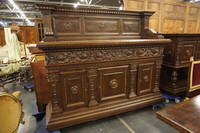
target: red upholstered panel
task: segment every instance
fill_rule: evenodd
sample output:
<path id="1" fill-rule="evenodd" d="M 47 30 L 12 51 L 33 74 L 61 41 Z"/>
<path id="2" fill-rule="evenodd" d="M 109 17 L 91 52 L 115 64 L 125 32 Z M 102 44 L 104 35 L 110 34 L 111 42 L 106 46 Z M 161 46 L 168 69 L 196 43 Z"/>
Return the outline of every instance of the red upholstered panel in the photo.
<path id="1" fill-rule="evenodd" d="M 200 85 L 200 64 L 194 64 L 193 71 L 192 82 L 192 86 L 199 85 Z"/>

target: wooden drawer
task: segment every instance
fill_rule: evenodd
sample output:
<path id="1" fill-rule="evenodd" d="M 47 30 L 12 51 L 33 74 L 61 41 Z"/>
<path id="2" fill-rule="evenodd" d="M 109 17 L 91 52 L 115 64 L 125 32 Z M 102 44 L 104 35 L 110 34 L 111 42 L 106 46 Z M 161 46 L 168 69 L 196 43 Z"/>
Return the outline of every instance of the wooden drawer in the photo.
<path id="1" fill-rule="evenodd" d="M 76 17 L 62 16 L 57 16 L 53 18 L 53 23 L 56 30 L 54 31 L 56 34 L 57 35 L 62 35 L 60 36 L 69 35 L 75 35 L 79 34 L 77 35 L 81 34 L 81 19 L 80 17 Z"/>
<path id="2" fill-rule="evenodd" d="M 86 18 L 84 19 L 85 23 L 85 34 L 119 34 L 119 19 L 115 19 L 103 18 Z"/>
<path id="3" fill-rule="evenodd" d="M 194 55 L 193 53 L 195 44 L 197 42 L 191 42 L 187 43 L 183 43 L 183 45 L 181 49 L 181 63 L 188 63 L 190 61 L 190 57 Z"/>
<path id="4" fill-rule="evenodd" d="M 109 67 L 101 68 L 98 69 L 99 77 L 98 75 L 99 80 L 97 81 L 99 81 L 98 85 L 100 90 L 99 89 L 100 102 L 110 100 L 118 99 L 127 98 L 127 84 L 128 66 L 117 66 L 113 67 Z"/>
<path id="5" fill-rule="evenodd" d="M 141 26 L 141 21 L 138 19 L 139 20 L 135 19 L 123 19 L 123 29 L 122 27 L 123 32 L 121 33 L 125 34 L 140 33 L 141 32 L 141 28 L 140 24 Z"/>

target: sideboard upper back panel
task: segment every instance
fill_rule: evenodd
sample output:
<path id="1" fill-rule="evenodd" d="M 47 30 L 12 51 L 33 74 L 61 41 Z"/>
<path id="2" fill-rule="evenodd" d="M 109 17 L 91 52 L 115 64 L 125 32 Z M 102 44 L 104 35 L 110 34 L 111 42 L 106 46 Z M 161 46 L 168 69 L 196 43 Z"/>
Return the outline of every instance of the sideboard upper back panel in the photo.
<path id="1" fill-rule="evenodd" d="M 155 12 L 145 11 L 123 11 L 107 9 L 93 9 L 80 7 L 76 8 L 64 6 L 47 5 L 37 5 L 40 10 L 45 10 L 44 15 L 44 27 L 46 35 L 52 35 L 55 41 L 81 40 L 94 40 L 99 39 L 97 40 L 112 39 L 139 39 L 143 36 L 145 28 L 148 28 L 149 22 L 149 17 Z"/>

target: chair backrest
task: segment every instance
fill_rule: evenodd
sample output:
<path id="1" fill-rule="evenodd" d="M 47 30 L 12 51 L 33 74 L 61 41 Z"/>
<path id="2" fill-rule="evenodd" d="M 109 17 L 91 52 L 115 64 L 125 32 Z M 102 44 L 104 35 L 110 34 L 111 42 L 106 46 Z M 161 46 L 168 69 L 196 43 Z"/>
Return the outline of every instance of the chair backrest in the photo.
<path id="1" fill-rule="evenodd" d="M 1 92 L 0 95 L 0 133 L 13 133 L 17 132 L 20 122 L 22 122 L 23 115 L 22 108 L 22 102 L 16 97 L 18 97 L 20 96 L 20 92 L 17 92 L 13 94 L 14 95 L 5 92 Z"/>
<path id="2" fill-rule="evenodd" d="M 195 61 L 194 62 L 193 57 L 190 59 L 191 63 L 190 65 L 189 84 L 187 96 L 188 97 L 190 98 L 200 94 L 200 61 Z"/>

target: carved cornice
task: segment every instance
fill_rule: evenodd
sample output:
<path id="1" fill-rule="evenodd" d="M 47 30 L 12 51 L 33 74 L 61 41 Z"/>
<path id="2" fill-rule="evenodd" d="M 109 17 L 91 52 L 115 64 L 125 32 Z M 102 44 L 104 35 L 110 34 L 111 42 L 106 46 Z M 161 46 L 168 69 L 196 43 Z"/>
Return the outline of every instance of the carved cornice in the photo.
<path id="1" fill-rule="evenodd" d="M 161 56 L 163 53 L 163 47 L 156 47 L 152 48 L 144 48 L 126 49 L 121 49 L 103 50 L 85 51 L 78 51 L 66 52 L 62 52 L 46 53 L 46 57 L 47 65 L 59 64 L 74 63 L 78 63 L 100 61 L 109 61 L 126 59 L 130 59 L 138 57 L 146 57 Z"/>
<path id="2" fill-rule="evenodd" d="M 107 49 L 111 47 L 112 47 L 113 50 L 113 47 L 132 47 L 136 48 L 143 47 L 162 47 L 167 44 L 171 42 L 171 40 L 169 39 L 141 39 L 137 40 L 92 40 L 84 41 L 86 40 L 80 41 L 67 41 L 49 42 L 41 42 L 36 46 L 45 51 L 67 51 L 67 50 L 71 51 L 71 49 L 85 49 L 89 48 L 96 49 L 102 48 L 105 49 L 105 48 Z"/>
<path id="3" fill-rule="evenodd" d="M 70 12 L 81 13 L 85 13 L 89 14 L 87 13 L 103 14 L 124 15 L 141 15 L 150 16 L 154 14 L 154 11 L 125 11 L 119 10 L 121 11 L 114 9 L 108 9 L 92 8 L 85 8 L 83 7 L 75 8 L 72 6 L 66 6 L 52 5 L 48 4 L 50 5 L 44 4 L 37 4 L 37 8 L 40 10 L 48 11 L 49 9 L 49 11 L 64 12 Z"/>

